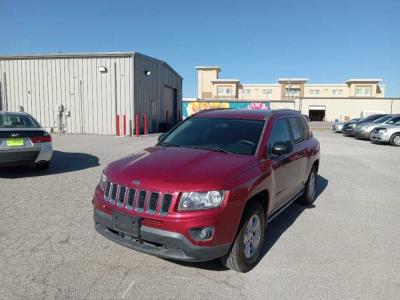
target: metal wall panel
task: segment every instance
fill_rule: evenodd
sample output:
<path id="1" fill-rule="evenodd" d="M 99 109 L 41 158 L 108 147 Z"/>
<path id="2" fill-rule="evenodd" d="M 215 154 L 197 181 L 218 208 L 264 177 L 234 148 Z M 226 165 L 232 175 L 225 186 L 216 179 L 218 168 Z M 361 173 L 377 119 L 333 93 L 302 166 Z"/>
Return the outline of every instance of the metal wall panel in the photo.
<path id="1" fill-rule="evenodd" d="M 143 117 L 146 112 L 148 119 L 149 132 L 154 132 L 158 131 L 159 124 L 166 122 L 166 113 L 167 107 L 164 102 L 164 94 L 165 86 L 176 90 L 176 110 L 175 115 L 178 116 L 181 108 L 182 94 L 182 77 L 164 62 L 135 52 L 134 59 L 134 112 L 139 114 L 140 124 L 139 126 L 141 131 L 143 131 Z M 151 72 L 149 76 L 145 75 L 146 70 Z M 170 123 L 173 112 L 169 112 Z"/>
<path id="2" fill-rule="evenodd" d="M 8 56 L 0 57 L 0 69 L 1 97 L 3 108 L 12 111 L 17 111 L 21 105 L 25 111 L 34 115 L 46 129 L 58 129 L 58 108 L 61 104 L 64 108 L 62 122 L 64 131 L 70 133 L 106 134 L 112 135 L 116 134 L 118 126 L 122 136 L 126 131 L 127 136 L 135 129 L 135 113 L 140 115 L 140 128 L 143 132 L 143 119 L 145 112 L 148 118 L 149 132 L 156 132 L 159 124 L 165 122 L 165 112 L 169 106 L 165 104 L 165 99 L 171 99 L 165 93 L 173 90 L 177 111 L 169 113 L 169 119 L 176 114 L 178 120 L 181 106 L 182 92 L 182 78 L 169 65 L 162 61 L 137 53 L 95 53 L 93 54 L 72 54 L 20 56 Z M 98 67 L 105 67 L 107 72 L 100 72 Z M 145 75 L 145 71 L 151 71 L 150 77 Z M 115 121 L 119 115 L 119 124 Z"/>
<path id="3" fill-rule="evenodd" d="M 121 134 L 123 127 L 123 115 L 126 115 L 127 122 L 133 118 L 133 95 L 132 90 L 133 66 L 132 61 L 133 53 L 119 55 L 83 55 L 7 57 L 0 57 L 0 77 L 3 107 L 11 111 L 17 111 L 21 105 L 25 111 L 35 116 L 46 129 L 58 128 L 58 106 L 63 105 L 65 109 L 62 121 L 66 133 L 116 134 L 116 112 L 121 116 L 120 122 Z M 103 73 L 98 70 L 102 65 L 108 71 Z M 127 124 L 127 135 L 129 133 Z M 4 83 L 3 75 L 6 79 Z"/>

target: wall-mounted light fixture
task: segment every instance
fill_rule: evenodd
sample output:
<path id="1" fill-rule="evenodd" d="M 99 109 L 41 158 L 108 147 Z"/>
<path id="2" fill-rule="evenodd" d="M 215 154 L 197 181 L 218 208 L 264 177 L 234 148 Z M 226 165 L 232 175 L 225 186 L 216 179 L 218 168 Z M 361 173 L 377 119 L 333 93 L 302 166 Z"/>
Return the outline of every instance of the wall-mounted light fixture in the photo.
<path id="1" fill-rule="evenodd" d="M 147 70 L 145 72 L 144 70 L 144 74 L 147 76 L 150 76 L 151 75 L 151 71 Z"/>
<path id="2" fill-rule="evenodd" d="M 102 73 L 107 73 L 107 68 L 104 66 L 99 66 L 98 69 L 99 72 Z"/>

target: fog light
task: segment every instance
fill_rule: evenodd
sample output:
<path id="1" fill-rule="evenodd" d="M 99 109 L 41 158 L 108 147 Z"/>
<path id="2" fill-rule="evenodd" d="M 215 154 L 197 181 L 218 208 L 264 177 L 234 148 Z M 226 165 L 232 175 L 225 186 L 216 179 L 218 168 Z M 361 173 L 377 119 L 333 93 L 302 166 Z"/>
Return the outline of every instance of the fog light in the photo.
<path id="1" fill-rule="evenodd" d="M 200 228 L 194 228 L 189 230 L 189 233 L 191 237 L 195 240 L 199 241 L 203 241 L 212 239 L 214 232 L 214 228 L 212 227 L 204 227 Z"/>

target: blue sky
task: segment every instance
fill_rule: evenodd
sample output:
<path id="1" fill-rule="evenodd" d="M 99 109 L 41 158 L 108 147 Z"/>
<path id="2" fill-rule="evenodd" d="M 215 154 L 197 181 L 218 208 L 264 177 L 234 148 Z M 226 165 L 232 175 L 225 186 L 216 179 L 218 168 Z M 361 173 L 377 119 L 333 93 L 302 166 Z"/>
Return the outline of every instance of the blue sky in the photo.
<path id="1" fill-rule="evenodd" d="M 347 79 L 365 77 L 384 78 L 387 89 L 386 96 L 400 97 L 400 1 L 394 0 L 344 0 L 226 1 L 192 0 L 136 1 L 74 0 L 66 1 L 44 0 L 0 0 L 0 54 L 111 51 L 136 51 L 165 60 L 184 77 L 184 97 L 196 97 L 196 65 L 219 65 L 222 69 L 221 78 L 237 78 L 246 83 L 263 83 L 276 82 L 278 77 L 306 77 L 315 83 L 330 83 L 343 82 Z"/>

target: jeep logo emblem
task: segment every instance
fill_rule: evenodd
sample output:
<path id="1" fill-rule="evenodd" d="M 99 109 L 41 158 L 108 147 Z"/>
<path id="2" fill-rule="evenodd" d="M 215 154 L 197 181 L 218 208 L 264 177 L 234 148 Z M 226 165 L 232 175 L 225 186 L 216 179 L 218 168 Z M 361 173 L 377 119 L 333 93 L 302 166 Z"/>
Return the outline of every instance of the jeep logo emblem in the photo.
<path id="1" fill-rule="evenodd" d="M 133 180 L 132 183 L 138 186 L 139 184 L 140 186 L 140 180 Z"/>

